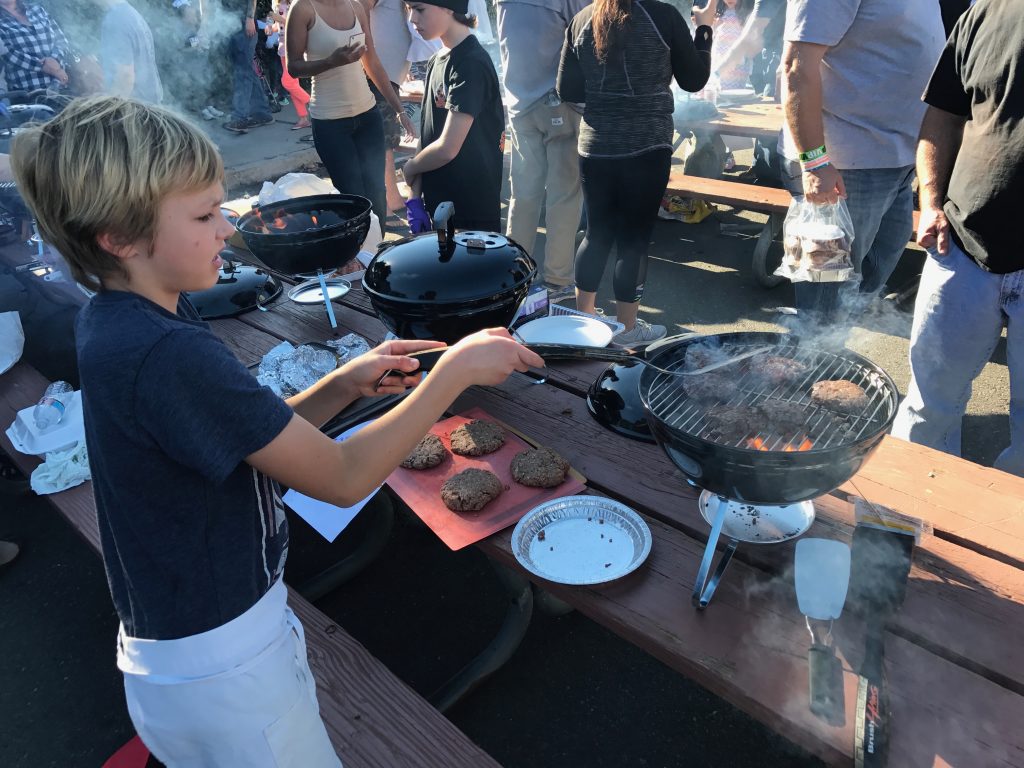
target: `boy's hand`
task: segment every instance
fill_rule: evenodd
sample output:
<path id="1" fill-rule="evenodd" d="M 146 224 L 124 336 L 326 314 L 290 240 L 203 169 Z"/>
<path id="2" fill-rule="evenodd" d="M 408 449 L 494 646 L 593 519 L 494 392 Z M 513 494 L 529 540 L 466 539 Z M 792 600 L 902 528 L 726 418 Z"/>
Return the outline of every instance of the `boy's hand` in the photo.
<path id="1" fill-rule="evenodd" d="M 500 384 L 514 371 L 526 372 L 530 367 L 541 368 L 545 365 L 541 357 L 513 339 L 506 329 L 497 328 L 484 330 L 468 336 L 452 347 L 439 361 L 438 368 L 444 368 L 447 375 L 456 378 L 463 388 L 473 385 L 491 386 Z"/>
<path id="2" fill-rule="evenodd" d="M 345 364 L 337 374 L 351 391 L 356 392 L 360 396 L 371 396 L 391 394 L 399 394 L 409 387 L 416 386 L 420 381 L 420 376 L 414 373 L 419 366 L 418 360 L 404 356 L 412 352 L 443 347 L 445 343 L 434 341 L 396 340 L 383 343 L 368 353 Z M 387 376 L 379 387 L 375 387 L 381 376 L 389 370 L 399 370 L 411 375 L 401 376 Z"/>

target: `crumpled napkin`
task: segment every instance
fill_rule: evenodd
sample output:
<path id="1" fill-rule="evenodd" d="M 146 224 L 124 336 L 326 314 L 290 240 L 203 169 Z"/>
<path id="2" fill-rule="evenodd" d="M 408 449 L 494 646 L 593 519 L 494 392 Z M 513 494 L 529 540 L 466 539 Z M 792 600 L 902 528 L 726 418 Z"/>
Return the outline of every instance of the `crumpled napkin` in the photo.
<path id="1" fill-rule="evenodd" d="M 44 462 L 33 471 L 30 480 L 31 487 L 34 492 L 41 495 L 59 492 L 78 485 L 91 478 L 87 449 L 84 441 L 79 441 L 72 449 L 47 453 Z"/>

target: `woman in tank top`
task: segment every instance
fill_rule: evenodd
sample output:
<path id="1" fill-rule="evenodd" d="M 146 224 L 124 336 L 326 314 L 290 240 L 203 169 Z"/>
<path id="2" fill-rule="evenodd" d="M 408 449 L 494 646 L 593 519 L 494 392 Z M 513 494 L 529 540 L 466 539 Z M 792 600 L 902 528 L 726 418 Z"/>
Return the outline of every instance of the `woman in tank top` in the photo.
<path id="1" fill-rule="evenodd" d="M 375 51 L 371 32 L 364 8 L 351 0 L 297 0 L 291 8 L 288 19 L 286 42 L 286 67 L 293 77 L 312 77 L 312 89 L 308 107 L 315 147 L 338 192 L 367 196 L 383 226 L 388 214 L 384 183 L 385 147 L 383 123 L 366 79 L 370 78 L 397 114 L 406 133 L 413 134 L 413 125 L 405 114 Z"/>

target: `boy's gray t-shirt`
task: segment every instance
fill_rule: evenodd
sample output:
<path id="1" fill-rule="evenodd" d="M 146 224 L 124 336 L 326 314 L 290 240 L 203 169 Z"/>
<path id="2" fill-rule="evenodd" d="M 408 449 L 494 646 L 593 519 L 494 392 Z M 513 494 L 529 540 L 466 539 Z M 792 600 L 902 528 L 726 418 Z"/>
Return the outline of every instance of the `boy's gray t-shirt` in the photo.
<path id="1" fill-rule="evenodd" d="M 102 21 L 99 57 L 107 89 L 111 87 L 118 66 L 132 66 L 134 74 L 134 84 L 130 97 L 158 105 L 163 99 L 163 90 L 156 61 L 152 31 L 145 20 L 129 2 L 119 2 L 108 10 Z"/>
<path id="2" fill-rule="evenodd" d="M 920 126 L 926 108 L 920 98 L 946 40 L 937 0 L 788 0 L 785 40 L 829 46 L 822 63 L 822 92 L 825 141 L 834 165 L 840 169 L 894 168 L 913 165 Z M 796 148 L 785 129 L 783 154 L 791 158 L 814 147 Z"/>
<path id="3" fill-rule="evenodd" d="M 104 561 L 114 605 L 128 636 L 159 641 L 190 636 L 218 627 L 244 613 L 282 577 L 288 546 L 288 527 L 277 484 L 244 461 L 246 457 L 265 447 L 280 434 L 295 414 L 283 400 L 258 382 L 183 298 L 175 315 L 133 292 L 103 291 L 91 299 L 78 315 L 76 335 L 86 436 Z"/>

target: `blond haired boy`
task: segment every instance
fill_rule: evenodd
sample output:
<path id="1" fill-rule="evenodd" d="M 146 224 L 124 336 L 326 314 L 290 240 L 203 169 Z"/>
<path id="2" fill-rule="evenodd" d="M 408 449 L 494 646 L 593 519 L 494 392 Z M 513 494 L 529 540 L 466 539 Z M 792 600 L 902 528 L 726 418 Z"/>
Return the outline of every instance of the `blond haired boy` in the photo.
<path id="1" fill-rule="evenodd" d="M 116 662 L 124 675 L 129 714 L 145 744 L 167 766 L 339 766 L 321 719 L 300 625 L 288 607 L 281 577 L 288 549 L 288 528 L 275 481 L 343 507 L 373 492 L 465 387 L 500 383 L 510 372 L 544 364 L 501 329 L 477 333 L 448 350 L 428 379 L 391 411 L 342 444 L 328 439 L 317 428 L 359 396 L 374 394 L 374 382 L 389 369 L 411 374 L 419 363 L 405 354 L 438 345 L 432 342 L 396 341 L 384 344 L 284 402 L 258 383 L 181 295 L 211 287 L 217 280 L 222 246 L 233 230 L 221 214 L 223 167 L 215 148 L 199 130 L 167 110 L 120 98 L 104 97 L 74 102 L 50 122 L 24 130 L 14 139 L 13 172 L 46 240 L 64 255 L 76 280 L 98 292 L 79 315 L 76 332 L 87 437 L 105 565 L 113 601 L 121 619 Z M 379 393 L 396 393 L 417 384 L 418 377 L 391 375 Z"/>

